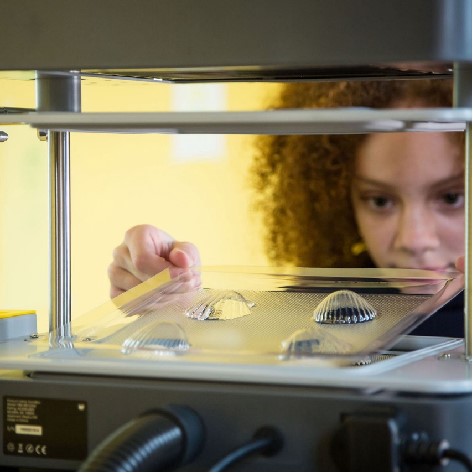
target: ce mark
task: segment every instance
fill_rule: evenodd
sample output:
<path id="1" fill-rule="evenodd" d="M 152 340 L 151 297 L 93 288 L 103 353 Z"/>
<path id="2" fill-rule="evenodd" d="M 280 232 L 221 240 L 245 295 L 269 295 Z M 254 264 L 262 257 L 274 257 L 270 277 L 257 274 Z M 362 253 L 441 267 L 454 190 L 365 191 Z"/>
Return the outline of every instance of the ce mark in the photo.
<path id="1" fill-rule="evenodd" d="M 35 446 L 32 444 L 27 444 L 25 448 L 27 454 L 45 455 L 47 455 L 47 447 L 48 446 L 39 444 Z"/>
<path id="2" fill-rule="evenodd" d="M 35 449 L 35 453 L 38 455 L 47 455 L 47 446 L 45 445 L 36 445 Z"/>

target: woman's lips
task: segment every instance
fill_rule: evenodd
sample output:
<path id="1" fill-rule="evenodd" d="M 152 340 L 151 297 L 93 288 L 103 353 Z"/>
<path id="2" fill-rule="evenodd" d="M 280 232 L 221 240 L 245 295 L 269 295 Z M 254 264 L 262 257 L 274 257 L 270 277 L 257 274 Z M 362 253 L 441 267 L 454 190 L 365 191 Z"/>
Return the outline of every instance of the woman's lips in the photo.
<path id="1" fill-rule="evenodd" d="M 422 267 L 418 269 L 438 272 L 444 272 L 449 270 L 451 268 L 447 267 Z"/>
<path id="2" fill-rule="evenodd" d="M 394 268 L 401 269 L 411 269 L 428 271 L 439 272 L 447 272 L 456 271 L 455 265 L 453 264 L 448 264 L 450 265 L 440 266 L 413 266 L 415 265 L 410 266 L 406 265 L 407 266 L 399 266 L 395 265 L 391 266 Z"/>

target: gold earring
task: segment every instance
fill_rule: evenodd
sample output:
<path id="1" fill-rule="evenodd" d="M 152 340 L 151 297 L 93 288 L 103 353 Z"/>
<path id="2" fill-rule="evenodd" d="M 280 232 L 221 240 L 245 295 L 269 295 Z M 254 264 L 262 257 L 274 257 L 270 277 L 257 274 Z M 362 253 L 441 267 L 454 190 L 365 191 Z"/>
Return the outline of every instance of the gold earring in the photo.
<path id="1" fill-rule="evenodd" d="M 363 253 L 367 251 L 367 248 L 364 242 L 362 241 L 354 243 L 351 247 L 351 252 L 353 256 L 358 256 Z"/>

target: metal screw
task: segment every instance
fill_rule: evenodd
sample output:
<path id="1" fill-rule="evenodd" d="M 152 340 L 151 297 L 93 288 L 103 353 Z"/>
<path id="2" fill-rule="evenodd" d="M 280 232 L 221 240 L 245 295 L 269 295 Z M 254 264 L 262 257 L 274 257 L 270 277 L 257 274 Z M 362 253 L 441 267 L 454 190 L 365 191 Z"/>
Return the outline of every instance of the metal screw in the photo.
<path id="1" fill-rule="evenodd" d="M 439 355 L 438 358 L 438 359 L 442 360 L 440 359 L 447 359 L 451 358 L 451 353 L 443 353 Z"/>
<path id="2" fill-rule="evenodd" d="M 40 141 L 44 141 L 42 142 L 48 141 L 48 132 L 45 130 L 38 130 L 37 132 L 38 138 Z"/>
<path id="3" fill-rule="evenodd" d="M 0 142 L 4 142 L 8 140 L 8 134 L 6 132 L 0 131 Z"/>

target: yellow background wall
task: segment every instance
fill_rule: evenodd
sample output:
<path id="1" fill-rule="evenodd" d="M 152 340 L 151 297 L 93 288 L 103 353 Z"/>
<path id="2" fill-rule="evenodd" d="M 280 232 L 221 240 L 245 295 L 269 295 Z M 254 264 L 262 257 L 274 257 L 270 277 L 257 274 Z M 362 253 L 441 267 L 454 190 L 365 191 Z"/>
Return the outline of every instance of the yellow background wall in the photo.
<path id="1" fill-rule="evenodd" d="M 152 134 L 145 135 L 72 133 L 71 138 L 71 169 L 72 313 L 74 318 L 106 301 L 108 297 L 107 269 L 113 248 L 120 243 L 127 228 L 140 223 L 150 223 L 164 229 L 180 240 L 192 241 L 200 248 L 203 265 L 266 265 L 267 261 L 262 250 L 258 216 L 251 211 L 251 197 L 247 174 L 252 152 L 253 135 L 225 135 L 223 152 L 220 156 L 197 157 L 183 163 L 173 155 L 173 136 Z M 40 317 L 40 331 L 47 331 L 49 298 L 49 222 L 47 143 L 38 141 L 35 130 L 22 125 L 0 127 L 10 135 L 8 141 L 0 144 L 0 309 L 36 309 Z M 190 85 L 88 79 L 82 81 L 82 111 L 159 111 L 172 109 L 172 99 L 176 87 L 197 87 Z M 278 85 L 264 84 L 219 84 L 224 90 L 225 108 L 229 110 L 262 109 L 276 91 Z M 21 76 L 0 76 L 0 106 L 35 107 L 35 81 Z"/>

